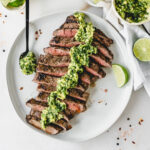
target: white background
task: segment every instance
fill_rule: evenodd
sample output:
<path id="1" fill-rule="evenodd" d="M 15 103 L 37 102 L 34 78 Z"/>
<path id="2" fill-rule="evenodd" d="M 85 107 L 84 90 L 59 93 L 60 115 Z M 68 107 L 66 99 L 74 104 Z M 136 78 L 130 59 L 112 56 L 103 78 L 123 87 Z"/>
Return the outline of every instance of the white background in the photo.
<path id="1" fill-rule="evenodd" d="M 143 88 L 138 91 L 133 93 L 130 101 L 125 111 L 117 122 L 113 126 L 109 131 L 89 141 L 81 143 L 70 143 L 56 140 L 40 134 L 32 130 L 24 125 L 17 115 L 11 103 L 7 89 L 6 81 L 5 76 L 5 67 L 8 54 L 11 46 L 20 30 L 24 27 L 24 14 L 20 13 L 25 11 L 24 9 L 15 11 L 11 11 L 4 8 L 0 4 L 0 13 L 3 15 L 0 15 L 0 150 L 49 150 L 49 149 L 54 150 L 92 150 L 90 149 L 97 150 L 150 150 L 150 99 L 145 92 Z M 31 20 L 47 14 L 58 11 L 63 10 L 82 9 L 87 5 L 81 0 L 30 0 L 30 10 Z M 95 8 L 91 8 L 88 10 L 101 16 L 99 9 Z M 140 125 L 138 124 L 140 117 L 145 121 Z M 129 116 L 130 120 L 126 120 Z M 128 127 L 131 123 L 132 127 Z M 115 145 L 119 142 L 119 146 Z M 121 131 L 118 130 L 121 126 Z M 4 48 L 6 51 L 2 52 Z M 135 144 L 132 143 L 133 140 Z M 116 139 L 119 137 L 119 140 Z M 126 137 L 126 141 L 124 140 Z M 7 17 L 4 16 L 7 15 Z"/>

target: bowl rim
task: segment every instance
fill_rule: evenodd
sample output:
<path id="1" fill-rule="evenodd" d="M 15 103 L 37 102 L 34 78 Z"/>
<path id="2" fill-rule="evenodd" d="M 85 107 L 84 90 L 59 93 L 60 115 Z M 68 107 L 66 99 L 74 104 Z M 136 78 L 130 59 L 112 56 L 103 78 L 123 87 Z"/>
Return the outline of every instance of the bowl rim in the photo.
<path id="1" fill-rule="evenodd" d="M 136 23 L 135 22 L 131 23 L 123 19 L 119 14 L 116 9 L 115 4 L 115 0 L 112 0 L 112 8 L 118 18 L 126 24 L 129 25 L 133 25 L 133 26 L 137 25 L 141 25 L 150 21 L 150 18 L 144 21 L 143 21 Z"/>

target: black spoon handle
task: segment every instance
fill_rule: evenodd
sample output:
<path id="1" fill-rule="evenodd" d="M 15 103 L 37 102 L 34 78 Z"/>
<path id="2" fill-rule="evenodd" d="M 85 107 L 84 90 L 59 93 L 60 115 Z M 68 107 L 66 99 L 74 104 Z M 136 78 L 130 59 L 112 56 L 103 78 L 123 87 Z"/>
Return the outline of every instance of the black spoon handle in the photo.
<path id="1" fill-rule="evenodd" d="M 26 0 L 26 52 L 30 51 L 29 50 L 29 0 Z"/>

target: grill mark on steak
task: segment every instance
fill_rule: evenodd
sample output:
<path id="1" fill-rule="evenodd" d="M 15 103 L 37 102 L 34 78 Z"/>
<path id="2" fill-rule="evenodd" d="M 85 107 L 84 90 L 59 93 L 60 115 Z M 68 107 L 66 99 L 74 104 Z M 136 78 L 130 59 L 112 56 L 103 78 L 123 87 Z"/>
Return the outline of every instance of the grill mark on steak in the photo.
<path id="1" fill-rule="evenodd" d="M 66 22 L 60 26 L 60 29 L 78 29 L 79 28 L 79 24 L 77 23 L 66 23 Z"/>
<path id="2" fill-rule="evenodd" d="M 55 123 L 53 124 L 60 126 L 62 128 L 64 129 L 62 130 L 66 130 L 64 131 L 71 129 L 72 128 L 69 122 L 63 118 L 59 120 Z M 31 110 L 30 113 L 30 115 L 36 117 L 40 119 L 41 117 L 41 112 L 33 110 Z"/>
<path id="3" fill-rule="evenodd" d="M 70 57 L 66 56 L 61 57 L 59 56 L 54 56 L 50 54 L 46 54 L 48 55 L 43 56 L 45 55 L 40 55 L 39 60 L 38 58 L 38 63 L 42 64 L 46 64 L 51 66 L 54 67 L 64 67 L 68 66 L 71 60 L 70 61 Z"/>
<path id="4" fill-rule="evenodd" d="M 112 62 L 113 56 L 113 55 L 111 51 L 106 47 L 104 46 L 100 43 L 95 40 L 96 41 L 93 41 L 92 45 L 96 47 L 97 47 L 97 48 L 100 52 L 101 53 L 106 57 L 108 57 Z"/>
<path id="5" fill-rule="evenodd" d="M 51 124 L 47 126 L 45 130 L 44 130 L 41 128 L 40 119 L 34 116 L 28 115 L 26 117 L 27 122 L 38 129 L 40 129 L 46 132 L 46 133 L 54 135 L 59 133 L 64 129 L 54 124 Z"/>
<path id="6" fill-rule="evenodd" d="M 65 75 L 68 71 L 68 67 L 53 67 L 40 64 L 38 64 L 36 70 L 37 72 L 44 73 L 49 75 L 56 76 L 60 77 Z"/>
<path id="7" fill-rule="evenodd" d="M 41 73 L 36 73 L 36 74 L 33 80 L 35 83 L 41 83 L 39 84 L 45 83 L 51 86 L 56 86 L 57 84 L 57 82 L 59 78 L 58 77 L 54 77 Z"/>
<path id="8" fill-rule="evenodd" d="M 57 37 L 53 37 L 53 38 L 50 42 L 50 46 L 55 46 L 66 47 L 70 48 L 74 46 L 77 46 L 81 44 L 85 44 L 83 42 L 79 42 L 77 41 L 73 38 L 69 38 Z"/>
<path id="9" fill-rule="evenodd" d="M 83 103 L 78 102 L 80 101 L 76 102 L 71 99 L 72 98 L 68 98 L 62 101 L 65 103 L 66 103 L 67 107 L 67 109 L 68 109 L 75 113 L 80 113 L 85 111 L 86 109 L 86 105 Z M 48 106 L 47 99 L 45 100 L 41 100 L 41 99 L 37 101 L 38 100 L 32 99 L 26 102 L 26 104 L 27 106 L 36 111 L 40 111 L 41 112 Z M 64 119 L 67 120 L 69 119 L 66 119 L 66 115 Z"/>
<path id="10" fill-rule="evenodd" d="M 69 37 L 70 38 L 74 37 L 77 32 L 77 29 L 58 29 L 53 32 L 53 36 L 65 37 Z"/>
<path id="11" fill-rule="evenodd" d="M 70 55 L 70 49 L 69 48 L 57 47 L 46 47 L 48 48 L 44 48 L 44 52 L 47 54 L 52 54 L 50 55 L 56 56 L 60 55 L 61 56 Z"/>

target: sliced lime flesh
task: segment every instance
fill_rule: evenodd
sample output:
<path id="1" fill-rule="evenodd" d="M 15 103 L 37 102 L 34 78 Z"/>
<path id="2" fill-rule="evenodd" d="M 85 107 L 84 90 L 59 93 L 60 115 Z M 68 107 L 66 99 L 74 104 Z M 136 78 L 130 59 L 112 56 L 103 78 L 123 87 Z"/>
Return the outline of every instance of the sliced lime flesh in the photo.
<path id="1" fill-rule="evenodd" d="M 129 75 L 127 69 L 121 65 L 117 64 L 113 64 L 112 67 L 115 77 L 117 84 L 118 87 L 122 87 L 127 83 L 129 79 Z"/>
<path id="2" fill-rule="evenodd" d="M 0 0 L 2 3 L 4 7 L 18 7 L 24 4 L 25 0 Z"/>
<path id="3" fill-rule="evenodd" d="M 142 38 L 138 40 L 137 40 L 134 45 L 133 50 L 134 54 L 136 57 L 137 58 L 141 61 L 150 61 L 150 38 Z"/>

